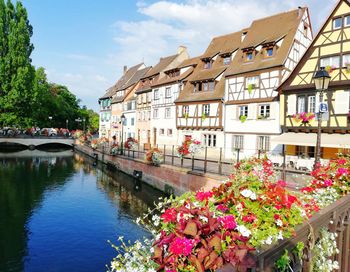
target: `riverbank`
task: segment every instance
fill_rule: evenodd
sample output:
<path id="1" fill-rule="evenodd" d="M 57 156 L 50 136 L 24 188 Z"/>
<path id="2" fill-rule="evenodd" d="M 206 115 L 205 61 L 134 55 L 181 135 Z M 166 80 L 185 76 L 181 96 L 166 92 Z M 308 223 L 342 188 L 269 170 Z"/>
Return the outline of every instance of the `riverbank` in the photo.
<path id="1" fill-rule="evenodd" d="M 166 193 L 171 193 L 176 195 L 180 195 L 188 191 L 196 191 L 200 189 L 208 190 L 222 183 L 228 177 L 211 174 L 199 174 L 179 167 L 168 165 L 161 165 L 158 167 L 150 165 L 139 159 L 108 155 L 84 145 L 75 145 L 74 147 L 75 151 L 81 152 L 89 156 L 95 158 L 97 155 L 97 160 L 101 162 L 109 165 L 129 175 L 134 176 L 136 171 L 142 172 L 141 180 L 146 183 Z"/>

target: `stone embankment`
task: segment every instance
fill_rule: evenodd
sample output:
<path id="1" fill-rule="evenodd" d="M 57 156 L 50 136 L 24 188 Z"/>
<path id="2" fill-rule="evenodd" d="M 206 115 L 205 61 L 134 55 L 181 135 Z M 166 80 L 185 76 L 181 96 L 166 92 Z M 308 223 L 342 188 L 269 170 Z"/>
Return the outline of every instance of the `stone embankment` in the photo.
<path id="1" fill-rule="evenodd" d="M 166 165 L 161 165 L 158 167 L 148 164 L 142 160 L 138 159 L 121 156 L 115 156 L 104 154 L 98 150 L 94 150 L 88 146 L 80 145 L 74 145 L 75 150 L 94 158 L 101 162 L 117 169 L 127 174 L 135 177 L 136 174 L 141 172 L 141 180 L 146 183 L 166 193 L 172 193 L 176 195 L 180 195 L 188 191 L 195 191 L 201 189 L 206 190 L 210 190 L 212 187 L 217 186 L 227 179 L 227 177 L 210 174 L 202 174 L 189 171 L 185 169 L 174 166 Z"/>

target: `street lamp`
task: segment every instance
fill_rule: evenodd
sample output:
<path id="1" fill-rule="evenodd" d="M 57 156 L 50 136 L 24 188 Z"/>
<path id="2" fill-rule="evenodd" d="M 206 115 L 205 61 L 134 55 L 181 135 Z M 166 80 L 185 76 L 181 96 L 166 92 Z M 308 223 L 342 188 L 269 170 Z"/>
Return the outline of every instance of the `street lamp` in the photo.
<path id="1" fill-rule="evenodd" d="M 68 129 L 68 124 L 69 120 L 67 118 L 66 120 L 66 129 Z"/>
<path id="2" fill-rule="evenodd" d="M 321 152 L 321 130 L 322 118 L 321 103 L 323 103 L 323 95 L 324 93 L 328 88 L 329 83 L 331 78 L 328 73 L 324 68 L 325 67 L 321 67 L 315 74 L 313 78 L 315 83 L 316 93 L 318 90 L 319 94 L 319 105 L 317 114 L 318 116 L 318 126 L 317 135 L 316 150 L 316 154 L 314 166 L 314 170 L 318 166 L 320 162 Z"/>
<path id="3" fill-rule="evenodd" d="M 121 155 L 123 155 L 123 146 L 124 148 L 123 143 L 123 131 L 124 123 L 126 118 L 124 114 L 122 114 L 121 117 L 121 121 L 122 129 L 121 134 L 122 132 L 121 139 Z"/>
<path id="4" fill-rule="evenodd" d="M 52 116 L 48 116 L 48 118 L 50 121 L 49 120 L 50 124 L 50 127 L 52 127 L 52 122 L 51 122 L 53 117 Z"/>

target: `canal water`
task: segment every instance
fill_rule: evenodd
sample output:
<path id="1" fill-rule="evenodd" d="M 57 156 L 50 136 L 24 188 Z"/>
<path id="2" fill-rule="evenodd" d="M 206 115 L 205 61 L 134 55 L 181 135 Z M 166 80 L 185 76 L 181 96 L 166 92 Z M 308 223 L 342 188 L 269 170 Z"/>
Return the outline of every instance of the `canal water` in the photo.
<path id="1" fill-rule="evenodd" d="M 104 169 L 100 166 L 93 166 L 93 160 L 83 155 L 75 154 L 69 150 L 61 152 L 52 152 L 23 150 L 17 153 L 0 153 L 0 271 L 105 271 L 106 266 L 116 254 L 115 250 L 108 244 L 107 239 L 118 245 L 117 239 L 120 234 L 127 240 L 134 240 L 150 235 L 144 230 L 135 224 L 134 220 L 146 211 L 161 196 L 160 192 L 136 181 L 132 178 L 121 173 Z"/>

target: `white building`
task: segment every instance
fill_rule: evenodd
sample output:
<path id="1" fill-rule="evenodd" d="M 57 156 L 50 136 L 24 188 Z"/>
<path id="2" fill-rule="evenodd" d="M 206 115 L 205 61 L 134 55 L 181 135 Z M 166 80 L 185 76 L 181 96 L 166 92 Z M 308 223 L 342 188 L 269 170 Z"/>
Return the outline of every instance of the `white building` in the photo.
<path id="1" fill-rule="evenodd" d="M 180 144 L 178 140 L 179 138 L 176 123 L 176 107 L 174 102 L 178 97 L 186 78 L 191 75 L 198 61 L 197 57 L 192 59 L 188 59 L 182 62 L 178 67 L 165 71 L 165 76 L 152 85 L 152 97 L 153 97 L 151 105 L 151 129 L 158 132 L 157 139 L 157 144 L 160 146 L 166 145 L 171 146 Z"/>
<path id="2" fill-rule="evenodd" d="M 280 153 L 282 146 L 277 144 L 272 145 L 270 137 L 281 133 L 279 115 L 279 95 L 276 90 L 292 71 L 312 41 L 311 27 L 307 7 L 294 10 L 254 21 L 249 28 L 242 31 L 241 36 L 242 43 L 231 65 L 225 72 L 226 81 L 225 88 L 225 121 L 224 125 L 225 131 L 225 158 L 234 158 L 239 148 L 241 157 L 255 155 L 259 152 L 267 152 Z"/>

